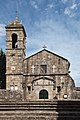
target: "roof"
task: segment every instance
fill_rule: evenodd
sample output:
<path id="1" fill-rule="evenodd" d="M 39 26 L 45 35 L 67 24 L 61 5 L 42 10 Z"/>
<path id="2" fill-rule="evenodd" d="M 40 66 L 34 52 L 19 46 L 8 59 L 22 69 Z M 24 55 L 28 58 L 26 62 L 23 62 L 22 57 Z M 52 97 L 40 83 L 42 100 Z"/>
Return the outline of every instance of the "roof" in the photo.
<path id="1" fill-rule="evenodd" d="M 68 60 L 65 58 L 61 56 L 59 56 L 59 55 L 52 52 L 46 49 L 44 49 L 40 51 L 26 58 L 25 60 L 30 58 L 31 57 L 32 57 L 44 51 L 45 51 L 52 54 L 53 55 L 54 55 L 66 61 L 70 64 Z"/>
<path id="2" fill-rule="evenodd" d="M 19 21 L 17 15 L 15 19 L 15 20 L 9 23 L 5 28 L 7 29 L 11 28 L 9 29 L 14 28 L 22 28 L 24 32 L 26 38 L 26 34 L 23 24 Z"/>
<path id="3" fill-rule="evenodd" d="M 75 87 L 75 90 L 80 91 L 80 87 Z"/>

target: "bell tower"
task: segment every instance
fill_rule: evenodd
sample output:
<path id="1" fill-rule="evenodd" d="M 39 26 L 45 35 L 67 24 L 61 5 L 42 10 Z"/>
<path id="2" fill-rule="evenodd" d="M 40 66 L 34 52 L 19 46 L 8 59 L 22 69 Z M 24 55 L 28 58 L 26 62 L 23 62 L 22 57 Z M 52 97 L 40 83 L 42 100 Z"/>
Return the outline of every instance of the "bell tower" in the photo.
<path id="1" fill-rule="evenodd" d="M 16 17 L 16 19 L 12 22 L 8 24 L 5 28 L 6 28 L 6 89 L 9 90 L 22 90 L 22 83 L 24 78 L 23 77 L 24 69 L 24 65 L 25 51 L 26 47 L 25 43 L 26 39 L 26 33 L 24 27 L 20 21 L 19 22 L 18 17 Z"/>

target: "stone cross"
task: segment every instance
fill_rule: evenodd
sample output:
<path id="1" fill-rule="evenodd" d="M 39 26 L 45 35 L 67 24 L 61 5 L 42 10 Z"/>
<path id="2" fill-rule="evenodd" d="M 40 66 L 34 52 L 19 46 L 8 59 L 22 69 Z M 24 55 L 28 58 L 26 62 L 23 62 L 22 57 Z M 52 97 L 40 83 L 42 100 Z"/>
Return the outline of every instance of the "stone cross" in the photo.
<path id="1" fill-rule="evenodd" d="M 56 66 L 54 65 L 52 66 L 53 72 L 55 72 Z"/>
<path id="2" fill-rule="evenodd" d="M 44 45 L 43 48 L 46 49 L 47 47 L 48 46 Z"/>
<path id="3" fill-rule="evenodd" d="M 32 73 L 34 73 L 34 70 L 35 68 L 33 64 L 31 68 L 32 69 Z"/>

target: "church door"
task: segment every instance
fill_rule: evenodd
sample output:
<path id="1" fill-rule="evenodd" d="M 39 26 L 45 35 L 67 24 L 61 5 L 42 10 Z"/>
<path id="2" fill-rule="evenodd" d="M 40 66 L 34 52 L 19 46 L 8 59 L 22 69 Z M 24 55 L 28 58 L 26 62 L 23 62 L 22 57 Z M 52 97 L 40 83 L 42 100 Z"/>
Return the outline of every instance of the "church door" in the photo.
<path id="1" fill-rule="evenodd" d="M 39 93 L 39 99 L 48 99 L 48 91 L 43 89 L 43 91 L 42 89 Z"/>

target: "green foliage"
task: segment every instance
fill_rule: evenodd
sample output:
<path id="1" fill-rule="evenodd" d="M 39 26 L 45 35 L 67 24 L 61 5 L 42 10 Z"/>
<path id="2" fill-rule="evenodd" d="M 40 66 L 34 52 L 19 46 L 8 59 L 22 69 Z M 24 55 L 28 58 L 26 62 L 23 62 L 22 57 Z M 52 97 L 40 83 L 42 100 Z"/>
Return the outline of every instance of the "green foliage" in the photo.
<path id="1" fill-rule="evenodd" d="M 6 70 L 6 57 L 3 51 L 2 50 L 1 48 L 0 53 L 0 89 L 5 89 L 6 87 L 6 74 L 5 76 Z"/>

